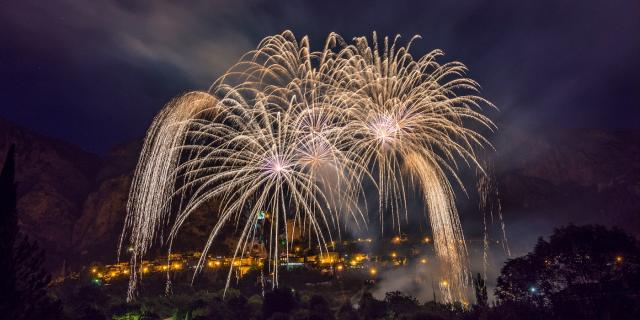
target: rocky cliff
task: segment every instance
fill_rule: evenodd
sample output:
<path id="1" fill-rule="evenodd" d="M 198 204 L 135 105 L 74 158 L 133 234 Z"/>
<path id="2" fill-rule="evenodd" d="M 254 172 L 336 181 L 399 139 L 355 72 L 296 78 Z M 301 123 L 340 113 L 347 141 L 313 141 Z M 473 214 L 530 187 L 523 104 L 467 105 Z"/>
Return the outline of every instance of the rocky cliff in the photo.
<path id="1" fill-rule="evenodd" d="M 496 144 L 498 149 L 494 162 L 506 219 L 511 235 L 528 235 L 524 237 L 510 237 L 523 243 L 520 247 L 529 247 L 539 235 L 549 234 L 552 228 L 568 223 L 581 224 L 594 223 L 620 227 L 640 237 L 640 131 L 609 131 L 580 129 L 582 130 L 544 130 L 526 133 L 518 130 L 504 130 Z"/>
<path id="2" fill-rule="evenodd" d="M 96 173 L 97 178 L 95 187 L 89 192 L 82 203 L 82 213 L 73 227 L 72 243 L 81 260 L 93 260 L 112 261 L 116 255 L 116 249 L 126 212 L 126 203 L 133 170 L 134 171 L 138 155 L 141 148 L 141 141 L 119 146 L 108 153 L 104 160 L 102 165 Z"/>
<path id="3" fill-rule="evenodd" d="M 74 249 L 72 243 L 72 234 L 75 223 L 83 215 L 83 203 L 89 191 L 95 187 L 96 172 L 102 165 L 100 158 L 59 140 L 51 139 L 33 133 L 0 119 L 0 153 L 4 160 L 4 155 L 11 144 L 16 143 L 16 178 L 18 185 L 18 200 L 19 222 L 21 229 L 39 242 L 48 252 L 48 265 L 56 269 Z"/>

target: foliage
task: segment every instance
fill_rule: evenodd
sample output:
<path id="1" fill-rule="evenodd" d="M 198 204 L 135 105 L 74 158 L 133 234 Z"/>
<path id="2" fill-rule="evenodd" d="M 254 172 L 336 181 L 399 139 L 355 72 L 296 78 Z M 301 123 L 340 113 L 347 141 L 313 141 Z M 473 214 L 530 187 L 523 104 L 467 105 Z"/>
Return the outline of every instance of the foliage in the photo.
<path id="1" fill-rule="evenodd" d="M 0 314 L 11 319 L 56 319 L 62 317 L 62 310 L 60 302 L 50 297 L 47 288 L 50 281 L 50 276 L 43 268 L 45 257 L 45 252 L 39 248 L 36 242 L 21 234 L 18 225 L 15 174 L 15 146 L 11 146 L 7 155 L 0 177 L 0 275 Z"/>
<path id="2" fill-rule="evenodd" d="M 331 309 L 329 303 L 322 295 L 314 294 L 310 299 L 308 303 L 309 315 L 309 319 L 320 320 L 334 320 L 335 318 Z"/>
<path id="3" fill-rule="evenodd" d="M 486 308 L 488 305 L 488 297 L 486 284 L 485 280 L 481 277 L 480 273 L 476 273 L 478 274 L 474 280 L 474 289 L 477 307 L 482 308 Z"/>
<path id="4" fill-rule="evenodd" d="M 389 292 L 385 294 L 385 301 L 387 305 L 388 310 L 394 315 L 399 315 L 411 313 L 415 312 L 419 308 L 419 304 L 416 298 L 404 294 L 399 291 L 395 291 L 393 292 Z"/>
<path id="5" fill-rule="evenodd" d="M 344 303 L 340 308 L 337 313 L 337 320 L 358 320 L 359 318 L 358 314 L 351 304 L 349 303 Z"/>
<path id="6" fill-rule="evenodd" d="M 359 306 L 359 311 L 360 315 L 364 320 L 375 319 L 381 318 L 385 316 L 387 312 L 387 306 L 384 301 L 380 301 L 374 298 L 369 292 L 365 292 L 362 296 Z"/>
<path id="7" fill-rule="evenodd" d="M 283 313 L 287 314 L 297 306 L 297 301 L 295 298 L 292 290 L 286 287 L 279 287 L 265 294 L 263 305 L 263 317 L 267 319 L 276 313 Z"/>
<path id="8" fill-rule="evenodd" d="M 506 305 L 505 309 L 513 309 L 519 306 L 537 310 L 537 314 L 548 312 L 559 318 L 580 318 L 585 319 L 608 318 L 624 319 L 640 317 L 638 306 L 640 302 L 640 251 L 634 238 L 618 229 L 608 229 L 602 226 L 587 225 L 579 227 L 571 225 L 555 230 L 549 241 L 540 238 L 533 251 L 525 256 L 508 261 L 502 270 L 495 293 L 499 303 Z"/>

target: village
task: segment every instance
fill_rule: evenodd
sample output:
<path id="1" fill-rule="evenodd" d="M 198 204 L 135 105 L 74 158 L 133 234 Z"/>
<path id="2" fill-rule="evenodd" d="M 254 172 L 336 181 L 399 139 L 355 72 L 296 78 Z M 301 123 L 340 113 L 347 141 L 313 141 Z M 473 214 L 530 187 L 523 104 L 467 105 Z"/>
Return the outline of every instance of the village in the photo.
<path id="1" fill-rule="evenodd" d="M 378 273 L 383 270 L 417 264 L 428 266 L 432 252 L 431 238 L 427 236 L 417 239 L 410 239 L 405 235 L 398 235 L 386 240 L 386 245 L 377 244 L 378 250 L 372 250 L 375 241 L 370 238 L 358 238 L 350 240 L 336 241 L 329 242 L 325 248 L 305 248 L 297 240 L 288 250 L 284 250 L 279 256 L 278 266 L 287 270 L 300 269 L 318 270 L 322 273 L 338 276 L 342 273 L 349 272 L 367 273 L 374 282 Z M 208 255 L 203 259 L 201 252 L 177 252 L 151 260 L 144 260 L 135 267 L 142 276 L 165 272 L 176 273 L 201 268 L 203 272 L 212 272 L 231 269 L 234 277 L 241 278 L 250 271 L 265 269 L 266 257 L 263 249 L 251 250 L 251 254 L 243 256 L 224 256 Z M 109 264 L 102 264 L 96 263 L 84 269 L 91 275 L 93 281 L 98 284 L 107 284 L 114 279 L 129 277 L 132 270 L 130 263 L 124 261 L 119 263 Z M 385 250 L 380 253 L 380 246 Z"/>

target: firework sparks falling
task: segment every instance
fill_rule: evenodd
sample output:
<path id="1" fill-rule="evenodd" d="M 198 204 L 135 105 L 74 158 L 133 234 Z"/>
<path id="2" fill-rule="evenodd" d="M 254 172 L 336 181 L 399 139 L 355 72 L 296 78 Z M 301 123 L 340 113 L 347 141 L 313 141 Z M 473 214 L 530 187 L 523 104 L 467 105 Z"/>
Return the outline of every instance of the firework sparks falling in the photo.
<path id="1" fill-rule="evenodd" d="M 240 226 L 240 236 L 233 258 L 245 256 L 255 241 L 254 227 L 262 210 L 271 213 L 268 248 L 274 286 L 277 282 L 279 250 L 290 250 L 286 225 L 288 221 L 312 235 L 325 253 L 334 229 L 338 231 L 345 215 L 360 225 L 368 220 L 357 204 L 366 196 L 361 188 L 365 180 L 371 180 L 377 188 L 380 212 L 390 211 L 394 229 L 400 230 L 402 211 L 407 218 L 406 191 L 410 184 L 422 192 L 433 234 L 436 253 L 446 267 L 447 285 L 441 289 L 448 302 L 466 300 L 469 277 L 467 254 L 450 180 L 455 181 L 464 189 L 457 174 L 460 162 L 481 169 L 474 148 L 490 146 L 486 139 L 469 125 L 493 129 L 492 121 L 479 112 L 482 105 L 493 106 L 478 95 L 475 81 L 463 76 L 466 68 L 458 61 L 440 65 L 436 60 L 442 53 L 436 50 L 416 60 L 408 53 L 413 39 L 402 47 L 386 38 L 381 50 L 374 32 L 372 49 L 365 38 L 356 38 L 353 45 L 348 45 L 336 34 L 329 35 L 321 51 L 311 51 L 307 36 L 298 41 L 289 31 L 265 39 L 212 85 L 209 91 L 189 93 L 173 101 L 157 116 L 148 132 L 132 186 L 121 244 L 128 239 L 133 249 L 129 299 L 135 297 L 137 264 L 158 237 L 168 243 L 169 251 L 183 224 L 196 209 L 209 201 L 219 201 L 220 210 L 206 242 L 197 269 L 202 269 L 208 251 L 223 227 L 229 224 Z M 277 246 L 279 234 L 284 233 L 285 247 Z M 166 236 L 161 231 L 167 225 L 171 226 Z"/>
<path id="2" fill-rule="evenodd" d="M 471 127 L 495 128 L 491 120 L 479 112 L 482 105 L 493 107 L 491 103 L 477 95 L 477 83 L 463 76 L 467 68 L 457 61 L 439 65 L 437 58 L 443 54 L 437 49 L 416 60 L 409 52 L 413 39 L 405 46 L 397 46 L 398 36 L 391 41 L 385 37 L 381 49 L 374 32 L 372 46 L 364 37 L 355 39 L 355 44 L 346 48 L 346 60 L 342 64 L 346 70 L 338 75 L 346 78 L 338 81 L 342 87 L 336 94 L 347 104 L 349 121 L 344 130 L 352 140 L 348 143 L 355 154 L 363 155 L 359 158 L 367 168 L 377 168 L 378 197 L 380 210 L 390 211 L 395 226 L 400 231 L 402 208 L 407 216 L 405 175 L 422 191 L 433 233 L 436 252 L 445 267 L 442 272 L 448 279 L 446 301 L 464 301 L 470 284 L 466 246 L 454 200 L 454 194 L 447 176 L 451 177 L 465 190 L 457 174 L 459 159 L 466 165 L 481 169 L 474 148 L 490 146 L 488 141 Z"/>

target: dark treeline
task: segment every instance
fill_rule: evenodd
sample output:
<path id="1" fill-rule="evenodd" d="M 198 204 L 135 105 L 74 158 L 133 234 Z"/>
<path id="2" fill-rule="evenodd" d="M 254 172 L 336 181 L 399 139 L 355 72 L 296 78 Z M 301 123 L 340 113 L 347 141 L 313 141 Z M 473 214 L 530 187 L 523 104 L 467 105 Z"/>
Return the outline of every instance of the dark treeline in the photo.
<path id="1" fill-rule="evenodd" d="M 45 253 L 36 242 L 31 240 L 19 230 L 16 204 L 17 204 L 15 173 L 15 146 L 10 146 L 0 176 L 0 316 L 4 319 L 62 319 L 62 306 L 60 302 L 50 296 L 47 290 L 50 280 L 50 276 L 43 268 Z"/>

